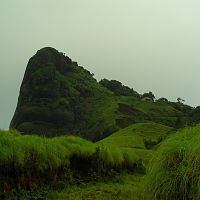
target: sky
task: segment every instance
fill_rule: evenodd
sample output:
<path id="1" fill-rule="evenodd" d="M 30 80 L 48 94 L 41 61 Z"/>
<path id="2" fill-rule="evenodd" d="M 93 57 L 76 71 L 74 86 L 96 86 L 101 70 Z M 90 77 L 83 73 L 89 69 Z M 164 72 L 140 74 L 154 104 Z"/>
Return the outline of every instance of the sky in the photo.
<path id="1" fill-rule="evenodd" d="M 98 81 L 103 78 L 118 80 L 132 88 L 140 93 L 152 91 L 157 98 L 164 97 L 176 102 L 177 97 L 183 98 L 187 104 L 194 106 L 200 105 L 200 94 L 197 89 L 200 84 L 200 25 L 199 21 L 200 17 L 200 0 L 194 0 L 83 0 L 0 0 L 0 129 L 7 129 L 15 110 L 21 84 L 28 60 L 32 56 L 41 48 L 51 46 L 64 53 L 93 73 Z"/>

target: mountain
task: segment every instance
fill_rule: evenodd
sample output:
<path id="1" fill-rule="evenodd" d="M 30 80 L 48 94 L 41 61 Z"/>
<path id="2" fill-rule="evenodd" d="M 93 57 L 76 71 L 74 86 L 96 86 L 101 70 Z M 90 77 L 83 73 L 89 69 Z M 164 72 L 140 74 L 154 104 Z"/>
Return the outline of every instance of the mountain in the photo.
<path id="1" fill-rule="evenodd" d="M 69 134 L 73 134 L 95 141 L 102 139 L 116 131 L 138 122 L 155 122 L 172 127 L 179 128 L 192 121 L 190 116 L 194 116 L 196 121 L 200 120 L 198 109 L 192 114 L 194 109 L 179 102 L 175 103 L 166 101 L 155 101 L 148 98 L 148 93 L 143 96 L 132 89 L 115 80 L 111 80 L 103 79 L 98 83 L 91 73 L 62 53 L 51 47 L 46 47 L 41 49 L 29 60 L 20 89 L 17 107 L 10 125 L 10 129 L 15 129 L 27 134 L 38 134 L 44 136 L 50 137 Z"/>
<path id="2" fill-rule="evenodd" d="M 22 132 L 29 133 L 36 133 L 47 136 L 62 135 L 68 133 L 77 133 L 86 126 L 87 119 L 87 113 L 91 113 L 91 105 L 93 104 L 94 98 L 103 96 L 104 95 L 108 96 L 112 94 L 99 84 L 88 71 L 79 66 L 68 57 L 54 49 L 49 47 L 47 47 L 40 50 L 29 60 L 20 90 L 20 93 L 16 110 L 10 125 L 10 129 L 16 129 Z"/>

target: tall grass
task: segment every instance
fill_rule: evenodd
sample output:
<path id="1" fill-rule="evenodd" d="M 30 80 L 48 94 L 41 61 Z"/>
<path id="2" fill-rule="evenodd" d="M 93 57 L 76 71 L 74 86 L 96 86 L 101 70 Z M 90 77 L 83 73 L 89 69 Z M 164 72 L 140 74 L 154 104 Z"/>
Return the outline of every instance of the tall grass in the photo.
<path id="1" fill-rule="evenodd" d="M 44 138 L 33 135 L 20 135 L 20 133 L 13 131 L 0 131 L 0 194 L 12 192 L 13 188 L 18 189 L 22 188 L 29 189 L 45 183 L 50 184 L 55 184 L 60 180 L 68 182 L 75 176 L 88 176 L 95 173 L 101 176 L 106 176 L 113 170 L 117 171 L 123 169 L 129 169 L 133 170 L 138 160 L 137 156 L 131 155 L 115 146 L 95 144 L 84 139 L 73 136 L 66 136 L 51 138 Z"/>
<path id="2" fill-rule="evenodd" d="M 149 194 L 152 196 L 147 199 L 171 199 L 175 200 L 177 199 L 181 200 L 192 199 L 200 199 L 200 125 L 195 126 L 197 127 L 186 128 L 178 132 L 178 133 L 167 140 L 161 145 L 157 153 L 152 160 L 150 164 L 146 178 L 144 178 L 144 186 L 145 194 Z"/>

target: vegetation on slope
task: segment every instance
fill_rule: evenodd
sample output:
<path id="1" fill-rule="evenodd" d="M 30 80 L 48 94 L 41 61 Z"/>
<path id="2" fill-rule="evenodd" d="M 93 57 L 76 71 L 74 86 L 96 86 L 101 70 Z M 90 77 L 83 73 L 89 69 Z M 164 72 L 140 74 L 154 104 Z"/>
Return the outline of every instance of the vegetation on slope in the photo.
<path id="1" fill-rule="evenodd" d="M 150 144 L 149 144 L 149 148 L 147 143 L 151 143 L 152 143 L 152 147 L 154 146 L 163 140 L 173 129 L 173 128 L 163 125 L 152 122 L 147 122 L 149 123 L 139 123 L 131 125 L 114 133 L 108 137 L 100 141 L 99 143 L 110 144 L 114 144 L 120 147 L 127 147 L 140 149 L 151 148 Z"/>
<path id="2" fill-rule="evenodd" d="M 146 165 L 145 163 L 151 158 L 154 151 L 155 147 L 170 134 L 173 133 L 174 129 L 170 127 L 163 125 L 151 122 L 147 123 L 139 123 L 131 125 L 114 133 L 110 136 L 100 141 L 99 144 L 104 144 L 108 145 L 108 146 L 113 144 L 117 146 L 127 152 L 129 152 L 137 155 L 144 163 L 144 165 Z"/>
<path id="3" fill-rule="evenodd" d="M 183 200 L 190 199 L 200 199 L 200 155 L 200 124 L 195 127 L 189 127 L 181 130 L 164 142 L 160 147 L 158 151 L 155 155 L 150 165 L 148 170 L 147 177 L 144 179 L 145 191 L 146 194 L 151 194 L 151 199 L 179 199 Z"/>
<path id="4" fill-rule="evenodd" d="M 140 94 L 139 94 L 131 88 L 130 88 L 127 86 L 122 85 L 122 83 L 118 81 L 114 80 L 110 80 L 110 81 L 106 79 L 102 79 L 99 83 L 108 89 L 112 91 L 115 95 L 124 96 L 133 96 L 139 99 L 140 98 Z"/>
<path id="5" fill-rule="evenodd" d="M 94 100 L 93 97 L 102 98 L 111 94 L 108 90 L 103 87 L 94 79 L 92 74 L 88 71 L 79 66 L 68 57 L 52 48 L 48 47 L 40 50 L 29 60 L 21 87 L 18 103 L 15 114 L 11 122 L 10 127 L 12 129 L 16 129 L 22 132 L 29 133 L 37 133 L 43 135 L 49 136 L 64 135 L 71 132 L 79 134 L 79 130 L 83 130 L 89 124 L 85 124 L 87 113 L 90 113 L 91 104 Z"/>
<path id="6" fill-rule="evenodd" d="M 50 191 L 46 198 L 51 199 L 71 199 L 75 200 L 82 199 L 94 199 L 101 200 L 106 199 L 111 200 L 115 199 L 128 200 L 141 200 L 143 193 L 141 190 L 143 182 L 141 181 L 145 173 L 144 167 L 141 162 L 146 165 L 151 158 L 155 151 L 158 143 L 163 139 L 173 132 L 173 128 L 165 126 L 160 124 L 154 123 L 138 123 L 125 128 L 120 130 L 108 137 L 102 140 L 97 143 L 99 145 L 103 145 L 109 147 L 115 145 L 121 150 L 133 156 L 137 155 L 138 157 L 137 165 L 141 167 L 139 169 L 135 170 L 133 174 L 132 173 L 124 174 L 122 170 L 121 175 L 117 175 L 114 179 L 112 178 L 106 181 L 90 180 L 92 181 L 87 183 L 83 182 L 77 186 L 77 184 L 68 186 L 68 185 L 63 189 L 61 191 L 59 190 Z"/>
<path id="7" fill-rule="evenodd" d="M 138 159 L 137 155 L 122 150 L 115 146 L 98 145 L 80 138 L 72 136 L 67 136 L 51 138 L 43 138 L 33 135 L 21 135 L 17 132 L 0 131 L 0 195 L 2 199 L 4 195 L 11 193 L 15 189 L 32 189 L 40 185 L 47 184 L 56 186 L 61 181 L 68 183 L 77 178 L 78 180 L 85 179 L 93 179 L 99 177 L 103 178 L 112 175 L 112 172 L 118 172 L 126 170 L 133 171 L 137 166 Z"/>
<path id="8" fill-rule="evenodd" d="M 142 195 L 140 190 L 141 184 L 141 175 L 137 174 L 123 174 L 118 176 L 113 179 L 103 182 L 92 182 L 87 184 L 73 185 L 64 189 L 60 191 L 52 191 L 47 195 L 47 199 L 52 200 L 85 200 L 90 200 L 88 199 L 95 200 L 141 200 Z"/>
<path id="9" fill-rule="evenodd" d="M 23 136 L 16 132 L 0 131 L 0 175 L 1 179 L 0 183 L 2 188 L 1 195 L 9 194 L 14 187 L 19 192 L 23 188 L 31 190 L 37 186 L 46 184 L 55 188 L 47 195 L 47 199 L 86 199 L 91 198 L 100 199 L 142 199 L 199 199 L 199 184 L 200 172 L 199 146 L 198 141 L 200 136 L 199 132 L 200 126 L 190 128 L 186 128 L 173 135 L 163 143 L 159 143 L 175 130 L 174 129 L 160 124 L 147 122 L 149 123 L 137 123 L 118 131 L 110 136 L 95 144 L 80 138 L 72 136 L 55 137 L 50 139 L 32 135 L 27 136 Z M 137 174 L 122 175 L 120 179 L 111 179 L 107 182 L 103 177 L 112 177 L 118 172 L 122 173 L 127 170 L 141 172 L 141 160 L 146 161 L 145 166 L 149 163 L 149 159 L 154 156 L 148 167 L 147 175 Z M 25 192 L 22 196 L 30 197 L 33 194 Z M 65 184 L 65 189 L 61 191 L 57 189 L 62 189 L 61 183 Z M 41 193 L 34 192 L 35 196 Z M 157 151 L 158 144 L 161 144 Z M 46 193 L 42 198 L 46 198 Z M 140 170 L 136 170 L 139 166 Z M 40 192 L 45 194 L 45 191 Z"/>

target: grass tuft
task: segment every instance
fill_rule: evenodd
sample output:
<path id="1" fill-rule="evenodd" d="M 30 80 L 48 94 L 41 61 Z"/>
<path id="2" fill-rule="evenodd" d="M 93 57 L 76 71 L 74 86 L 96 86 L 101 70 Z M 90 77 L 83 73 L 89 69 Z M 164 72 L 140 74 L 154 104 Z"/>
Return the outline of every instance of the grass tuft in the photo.
<path id="1" fill-rule="evenodd" d="M 145 194 L 151 194 L 151 199 L 199 199 L 200 197 L 200 159 L 200 125 L 195 126 L 197 127 L 187 128 L 181 130 L 164 142 L 160 147 L 154 157 L 150 163 L 147 175 L 144 179 L 144 186 Z"/>

